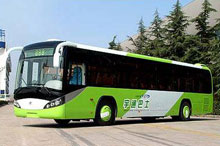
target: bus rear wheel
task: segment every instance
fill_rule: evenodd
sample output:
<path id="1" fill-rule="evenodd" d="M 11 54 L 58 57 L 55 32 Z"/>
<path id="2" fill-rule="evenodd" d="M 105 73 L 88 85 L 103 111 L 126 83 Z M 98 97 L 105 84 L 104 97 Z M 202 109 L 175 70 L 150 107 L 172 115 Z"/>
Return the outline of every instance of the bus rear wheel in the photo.
<path id="1" fill-rule="evenodd" d="M 70 122 L 70 120 L 58 119 L 54 119 L 54 120 L 57 124 L 61 126 L 65 126 L 69 124 L 68 123 Z"/>
<path id="2" fill-rule="evenodd" d="M 185 101 L 181 104 L 179 116 L 179 119 L 182 121 L 186 121 L 190 120 L 191 112 L 191 106 L 189 102 Z"/>
<path id="3" fill-rule="evenodd" d="M 96 115 L 94 121 L 97 125 L 101 126 L 105 126 L 114 124 L 115 120 L 115 108 L 112 103 L 111 103 L 106 100 L 102 101 L 98 106 L 96 111 Z"/>

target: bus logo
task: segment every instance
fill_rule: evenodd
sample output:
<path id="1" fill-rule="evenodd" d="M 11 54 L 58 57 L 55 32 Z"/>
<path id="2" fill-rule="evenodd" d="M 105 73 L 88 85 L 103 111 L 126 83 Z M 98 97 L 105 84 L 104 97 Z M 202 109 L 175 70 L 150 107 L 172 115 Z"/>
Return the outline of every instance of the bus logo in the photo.
<path id="1" fill-rule="evenodd" d="M 150 97 L 150 95 L 149 94 L 145 94 L 142 96 L 140 97 L 142 98 L 146 99 L 144 98 L 149 99 Z"/>
<path id="2" fill-rule="evenodd" d="M 147 99 L 138 99 L 140 100 L 134 99 L 124 99 L 123 107 L 125 110 L 128 109 L 148 109 L 149 108 L 149 104 L 151 102 Z"/>

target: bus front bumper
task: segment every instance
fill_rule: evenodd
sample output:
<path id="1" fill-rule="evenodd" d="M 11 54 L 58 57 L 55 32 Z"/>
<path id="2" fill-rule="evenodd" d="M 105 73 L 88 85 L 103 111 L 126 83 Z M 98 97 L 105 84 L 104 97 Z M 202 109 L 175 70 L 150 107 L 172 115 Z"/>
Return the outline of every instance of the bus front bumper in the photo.
<path id="1" fill-rule="evenodd" d="M 53 119 L 65 119 L 65 105 L 60 105 L 62 106 L 59 106 L 47 109 L 34 110 L 18 108 L 14 106 L 14 113 L 17 117 L 30 118 L 36 118 Z"/>

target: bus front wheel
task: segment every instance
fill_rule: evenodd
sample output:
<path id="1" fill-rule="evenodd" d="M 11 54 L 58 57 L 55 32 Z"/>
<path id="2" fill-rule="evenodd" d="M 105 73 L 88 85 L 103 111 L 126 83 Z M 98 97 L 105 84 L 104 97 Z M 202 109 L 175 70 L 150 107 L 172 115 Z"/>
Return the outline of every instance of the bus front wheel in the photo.
<path id="1" fill-rule="evenodd" d="M 115 109 L 114 105 L 110 102 L 107 101 L 109 100 L 105 100 L 101 102 L 98 106 L 96 111 L 96 115 L 94 121 L 97 125 L 104 126 L 110 125 L 114 124 L 115 120 Z"/>

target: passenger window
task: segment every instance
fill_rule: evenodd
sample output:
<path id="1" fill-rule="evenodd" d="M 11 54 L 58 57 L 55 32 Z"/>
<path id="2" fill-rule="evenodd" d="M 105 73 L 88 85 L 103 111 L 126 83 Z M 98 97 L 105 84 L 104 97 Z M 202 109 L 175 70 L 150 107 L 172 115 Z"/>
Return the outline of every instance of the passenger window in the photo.
<path id="1" fill-rule="evenodd" d="M 78 66 L 74 66 L 76 67 L 72 67 L 74 68 L 72 69 L 70 78 L 69 83 L 71 85 L 82 85 L 82 68 Z"/>

